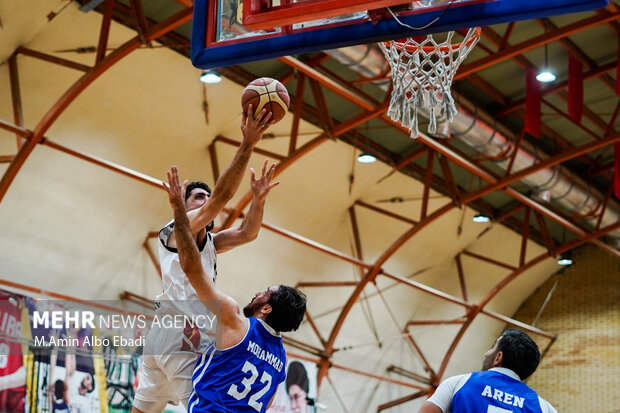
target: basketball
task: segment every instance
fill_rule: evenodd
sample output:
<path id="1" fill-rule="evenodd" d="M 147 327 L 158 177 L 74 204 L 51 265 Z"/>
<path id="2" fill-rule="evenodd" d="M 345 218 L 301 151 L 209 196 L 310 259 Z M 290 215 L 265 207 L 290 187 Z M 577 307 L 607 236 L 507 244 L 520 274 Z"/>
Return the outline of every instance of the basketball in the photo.
<path id="1" fill-rule="evenodd" d="M 284 85 L 278 81 L 274 79 L 266 77 L 262 77 L 254 80 L 247 85 L 241 96 L 241 102 L 244 114 L 251 103 L 254 112 L 253 116 L 255 117 L 261 112 L 263 108 L 272 113 L 272 117 L 275 122 L 280 121 L 285 115 L 289 107 L 290 99 L 288 92 Z"/>

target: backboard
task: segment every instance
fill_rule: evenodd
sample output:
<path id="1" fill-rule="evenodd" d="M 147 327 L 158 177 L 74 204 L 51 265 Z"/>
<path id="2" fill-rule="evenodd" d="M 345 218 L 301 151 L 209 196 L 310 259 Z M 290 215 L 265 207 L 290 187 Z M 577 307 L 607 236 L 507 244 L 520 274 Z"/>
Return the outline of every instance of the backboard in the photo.
<path id="1" fill-rule="evenodd" d="M 194 7 L 191 52 L 192 63 L 198 68 L 208 69 L 264 59 L 420 35 L 557 15 L 597 9 L 607 6 L 608 0 L 425 0 L 406 3 L 400 0 L 194 0 Z"/>

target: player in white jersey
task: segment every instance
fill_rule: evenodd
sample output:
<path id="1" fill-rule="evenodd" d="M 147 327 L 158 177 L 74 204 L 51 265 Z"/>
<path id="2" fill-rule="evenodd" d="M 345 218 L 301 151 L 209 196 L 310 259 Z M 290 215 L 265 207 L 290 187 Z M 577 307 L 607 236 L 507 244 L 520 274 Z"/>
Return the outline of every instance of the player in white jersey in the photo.
<path id="1" fill-rule="evenodd" d="M 192 233 L 200 252 L 201 261 L 205 271 L 215 282 L 216 274 L 216 254 L 251 241 L 256 238 L 262 221 L 264 203 L 267 193 L 279 182 L 271 183 L 275 170 L 275 163 L 267 169 L 267 160 L 263 165 L 261 177 L 257 179 L 254 170 L 250 170 L 253 199 L 249 210 L 240 227 L 221 231 L 213 235 L 209 231 L 213 226 L 213 220 L 235 193 L 245 172 L 252 150 L 267 128 L 272 124 L 271 115 L 264 110 L 255 118 L 244 114 L 241 126 L 243 139 L 233 159 L 221 174 L 212 193 L 204 183 L 194 182 L 186 186 L 185 203 Z M 147 337 L 144 350 L 143 367 L 133 404 L 132 413 L 149 412 L 162 412 L 168 403 L 177 404 L 180 400 L 187 408 L 187 401 L 192 391 L 191 378 L 198 354 L 211 340 L 205 333 L 213 328 L 200 329 L 193 325 L 187 325 L 183 328 L 152 328 Z M 156 299 L 156 316 L 205 315 L 205 308 L 179 265 L 173 221 L 160 230 L 158 247 L 162 276 L 163 292 Z M 247 114 L 253 113 L 250 105 Z"/>

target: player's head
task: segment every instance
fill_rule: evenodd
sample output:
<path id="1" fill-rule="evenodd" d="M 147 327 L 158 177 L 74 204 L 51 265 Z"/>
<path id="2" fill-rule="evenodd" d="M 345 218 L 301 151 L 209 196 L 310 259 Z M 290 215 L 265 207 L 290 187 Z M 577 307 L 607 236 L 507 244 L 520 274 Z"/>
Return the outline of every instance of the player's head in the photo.
<path id="1" fill-rule="evenodd" d="M 293 361 L 289 365 L 286 376 L 286 389 L 290 399 L 291 409 L 294 412 L 305 412 L 307 409 L 307 397 L 309 389 L 309 382 L 307 372 L 303 364 L 297 361 Z"/>
<path id="2" fill-rule="evenodd" d="M 292 287 L 282 285 L 271 287 L 264 291 L 256 293 L 254 298 L 243 310 L 245 316 L 249 317 L 253 316 L 262 319 L 275 330 L 279 332 L 285 332 L 297 330 L 303 319 L 306 308 L 306 296 L 300 291 Z"/>
<path id="3" fill-rule="evenodd" d="M 186 188 L 185 197 L 186 210 L 190 211 L 197 208 L 198 208 L 204 204 L 211 194 L 211 190 L 209 186 L 205 183 L 201 181 L 191 181 Z"/>
<path id="4" fill-rule="evenodd" d="M 91 393 L 94 389 L 95 387 L 95 383 L 93 375 L 90 373 L 86 373 L 82 380 L 81 381 L 80 385 L 81 389 L 87 393 Z"/>
<path id="5" fill-rule="evenodd" d="M 493 367 L 502 367 L 507 368 L 513 371 L 523 380 L 530 376 L 536 369 L 540 360 L 540 353 L 537 345 L 527 334 L 519 330 L 509 329 L 504 332 L 495 342 L 492 348 L 486 352 L 483 364 L 483 370 L 487 370 Z"/>
<path id="6" fill-rule="evenodd" d="M 186 188 L 185 197 L 185 202 L 186 210 L 189 211 L 202 207 L 210 196 L 212 191 L 209 186 L 205 183 L 201 181 L 191 181 Z M 212 222 L 206 227 L 209 232 L 214 226 L 214 222 Z"/>
<path id="7" fill-rule="evenodd" d="M 64 399 L 65 385 L 63 380 L 56 380 L 54 384 L 54 396 L 56 400 L 62 400 Z"/>

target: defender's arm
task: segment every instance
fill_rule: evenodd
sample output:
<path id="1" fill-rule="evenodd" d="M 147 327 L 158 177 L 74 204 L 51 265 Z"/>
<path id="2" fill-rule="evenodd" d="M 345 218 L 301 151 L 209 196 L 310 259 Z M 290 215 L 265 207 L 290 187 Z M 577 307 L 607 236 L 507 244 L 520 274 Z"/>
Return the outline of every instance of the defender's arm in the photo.
<path id="1" fill-rule="evenodd" d="M 169 201 L 174 213 L 176 238 L 180 264 L 199 297 L 210 311 L 215 314 L 219 313 L 219 303 L 221 303 L 222 322 L 226 325 L 235 327 L 239 326 L 242 320 L 238 304 L 231 298 L 217 290 L 213 282 L 203 269 L 198 249 L 192 235 L 188 218 L 186 213 L 183 196 L 183 190 L 179 182 L 177 167 L 173 166 L 168 173 L 168 182 L 163 184 L 169 196 Z"/>

